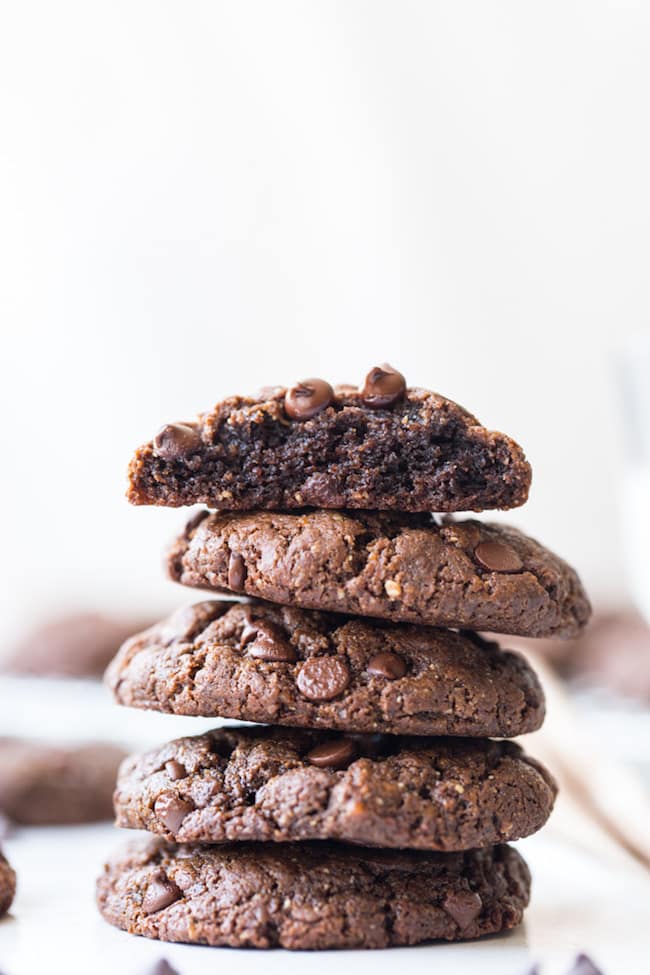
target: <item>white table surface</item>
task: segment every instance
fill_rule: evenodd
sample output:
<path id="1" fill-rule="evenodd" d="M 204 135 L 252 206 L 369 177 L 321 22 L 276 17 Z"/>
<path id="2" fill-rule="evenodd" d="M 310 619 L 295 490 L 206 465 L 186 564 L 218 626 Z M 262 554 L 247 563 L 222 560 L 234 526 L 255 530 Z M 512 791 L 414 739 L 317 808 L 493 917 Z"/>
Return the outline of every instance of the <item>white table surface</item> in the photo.
<path id="1" fill-rule="evenodd" d="M 30 975 L 64 972 L 68 975 L 143 975 L 163 956 L 183 975 L 203 975 L 232 972 L 241 975 L 280 972 L 284 975 L 329 972 L 334 964 L 342 970 L 388 972 L 407 965 L 410 971 L 452 975 L 526 975 L 533 963 L 541 963 L 541 975 L 565 975 L 578 951 L 587 951 L 607 975 L 647 975 L 650 971 L 650 873 L 632 864 L 626 870 L 620 860 L 597 856 L 566 841 L 551 819 L 544 831 L 518 844 L 533 872 L 533 896 L 523 927 L 509 935 L 467 944 L 438 944 L 390 951 L 300 953 L 221 949 L 161 944 L 130 936 L 110 927 L 98 916 L 94 902 L 94 884 L 106 856 L 134 835 L 108 825 L 18 829 L 6 840 L 5 851 L 19 874 L 18 893 L 10 916 L 0 922 L 0 970 L 3 975 Z M 115 708 L 101 686 L 84 682 L 20 681 L 0 679 L 0 733 L 37 734 L 44 738 L 75 739 L 106 736 L 140 748 L 186 733 L 194 733 L 217 722 L 142 713 Z"/>

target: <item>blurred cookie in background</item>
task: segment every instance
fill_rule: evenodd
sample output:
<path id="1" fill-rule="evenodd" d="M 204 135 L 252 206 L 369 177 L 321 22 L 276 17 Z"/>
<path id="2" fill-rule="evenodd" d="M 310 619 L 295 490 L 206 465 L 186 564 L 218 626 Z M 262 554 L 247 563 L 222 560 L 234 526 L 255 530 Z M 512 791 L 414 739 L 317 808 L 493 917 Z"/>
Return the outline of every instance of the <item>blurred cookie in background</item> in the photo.
<path id="1" fill-rule="evenodd" d="M 525 651 L 530 649 L 544 657 L 562 676 L 588 686 L 605 688 L 619 695 L 650 704 L 650 627 L 638 613 L 630 608 L 597 612 L 579 638 L 567 640 L 516 640 L 516 647 Z"/>
<path id="2" fill-rule="evenodd" d="M 111 617 L 97 612 L 86 612 L 72 614 L 46 621 L 27 633 L 2 662 L 2 668 L 6 673 L 35 675 L 100 678 L 121 644 L 130 636 L 152 625 L 153 619 Z"/>
<path id="3" fill-rule="evenodd" d="M 16 873 L 0 851 L 0 918 L 5 915 L 11 906 L 15 895 L 16 887 Z"/>
<path id="4" fill-rule="evenodd" d="M 119 765 L 126 753 L 116 746 L 102 743 L 89 743 L 78 746 L 55 746 L 41 742 L 15 738 L 0 738 L 0 811 L 13 822 L 23 825 L 54 825 L 75 824 L 105 820 L 113 818 L 112 795 Z"/>

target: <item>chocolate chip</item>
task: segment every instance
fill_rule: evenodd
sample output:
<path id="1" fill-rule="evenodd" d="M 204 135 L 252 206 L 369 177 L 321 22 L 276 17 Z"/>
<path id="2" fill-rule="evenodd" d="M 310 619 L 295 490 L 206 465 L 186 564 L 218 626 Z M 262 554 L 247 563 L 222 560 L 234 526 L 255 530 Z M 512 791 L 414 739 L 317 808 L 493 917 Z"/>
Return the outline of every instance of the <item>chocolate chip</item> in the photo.
<path id="1" fill-rule="evenodd" d="M 215 620 L 224 614 L 228 605 L 225 601 L 221 603 L 215 600 L 206 600 L 202 602 L 184 607 L 178 610 L 163 624 L 164 638 L 190 642 L 204 630 Z"/>
<path id="2" fill-rule="evenodd" d="M 297 679 L 297 685 L 300 692 L 308 699 L 314 701 L 327 701 L 336 698 L 347 688 L 350 678 L 348 667 L 344 661 L 336 657 L 315 657 L 306 661 L 299 673 Z"/>
<path id="3" fill-rule="evenodd" d="M 293 647 L 286 641 L 277 641 L 264 636 L 258 636 L 249 648 L 250 655 L 256 659 L 268 662 L 295 662 L 297 659 L 297 655 Z"/>
<path id="4" fill-rule="evenodd" d="M 333 739 L 316 746 L 307 753 L 306 758 L 310 763 L 320 768 L 331 768 L 338 769 L 346 767 L 356 755 L 356 747 L 354 742 L 348 738 Z"/>
<path id="5" fill-rule="evenodd" d="M 365 405 L 371 408 L 384 408 L 393 405 L 404 396 L 406 389 L 406 382 L 404 376 L 387 364 L 380 367 L 375 367 L 367 374 L 364 385 L 361 390 L 361 398 Z"/>
<path id="6" fill-rule="evenodd" d="M 178 887 L 163 871 L 158 871 L 150 880 L 142 902 L 142 909 L 147 914 L 153 914 L 172 904 L 183 896 L 182 892 Z"/>
<path id="7" fill-rule="evenodd" d="M 202 442 L 200 432 L 197 425 L 185 423 L 167 424 L 159 430 L 153 441 L 154 453 L 165 461 L 185 460 L 200 449 Z"/>
<path id="8" fill-rule="evenodd" d="M 328 383 L 320 379 L 311 378 L 303 381 L 290 388 L 285 395 L 285 411 L 290 418 L 298 420 L 306 420 L 316 415 L 332 403 L 334 397 L 334 391 Z"/>
<path id="9" fill-rule="evenodd" d="M 483 541 L 475 547 L 474 554 L 480 565 L 489 571 L 509 573 L 510 572 L 519 572 L 523 567 L 522 560 L 514 549 L 500 542 L 494 541 Z"/>
<path id="10" fill-rule="evenodd" d="M 367 669 L 368 673 L 374 676 L 380 676 L 390 680 L 398 679 L 404 676 L 406 672 L 406 664 L 402 657 L 394 653 L 388 652 L 383 652 L 372 657 L 369 662 Z"/>
<path id="11" fill-rule="evenodd" d="M 192 802 L 184 800 L 177 796 L 168 794 L 163 794 L 154 802 L 154 811 L 157 817 L 170 833 L 175 834 L 178 830 L 186 816 L 195 809 Z"/>
<path id="12" fill-rule="evenodd" d="M 179 975 L 178 971 L 171 966 L 165 959 L 161 959 L 156 962 L 154 966 L 147 971 L 146 975 Z"/>
<path id="13" fill-rule="evenodd" d="M 249 643 L 254 640 L 258 632 L 258 625 L 251 621 L 247 621 L 244 626 L 240 639 L 240 644 L 243 648 Z"/>
<path id="14" fill-rule="evenodd" d="M 230 554 L 228 573 L 228 588 L 234 591 L 242 591 L 247 575 L 246 565 L 241 554 L 235 553 Z"/>
<path id="15" fill-rule="evenodd" d="M 249 646 L 249 654 L 256 659 L 269 662 L 293 662 L 298 659 L 298 655 L 287 639 L 285 631 L 279 625 L 267 620 L 262 620 L 258 622 L 248 621 L 245 626 L 241 638 L 241 647 Z"/>
<path id="16" fill-rule="evenodd" d="M 602 975 L 602 971 L 596 967 L 596 966 L 588 956 L 581 952 L 576 958 L 573 966 L 568 974 L 569 975 Z"/>
<path id="17" fill-rule="evenodd" d="M 187 777 L 187 771 L 183 764 L 176 760 L 173 759 L 166 762 L 165 768 L 172 780 L 179 780 Z"/>
<path id="18" fill-rule="evenodd" d="M 476 893 L 468 890 L 464 891 L 451 891 L 446 897 L 443 904 L 443 908 L 452 918 L 461 930 L 465 930 L 478 916 L 482 909 L 482 901 L 480 896 Z"/>

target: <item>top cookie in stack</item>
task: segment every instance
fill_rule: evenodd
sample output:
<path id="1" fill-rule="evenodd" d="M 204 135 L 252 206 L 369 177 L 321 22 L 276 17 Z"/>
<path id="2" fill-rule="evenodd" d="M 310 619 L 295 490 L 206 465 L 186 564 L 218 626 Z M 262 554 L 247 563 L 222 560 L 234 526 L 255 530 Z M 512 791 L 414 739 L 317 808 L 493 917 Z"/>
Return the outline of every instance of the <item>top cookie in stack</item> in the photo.
<path id="1" fill-rule="evenodd" d="M 514 508 L 526 502 L 532 473 L 520 447 L 505 435 L 489 431 L 465 409 L 438 394 L 421 389 L 408 389 L 403 376 L 389 366 L 372 368 L 360 390 L 348 385 L 333 387 L 321 379 L 308 379 L 288 389 L 280 387 L 266 388 L 256 397 L 230 397 L 194 421 L 163 426 L 153 441 L 138 450 L 130 466 L 128 498 L 134 503 L 180 506 L 200 503 L 223 510 L 291 510 L 308 506 L 332 509 L 396 510 L 406 512 L 451 512 Z"/>
<path id="2" fill-rule="evenodd" d="M 218 732 L 172 743 L 123 764 L 115 797 L 118 824 L 158 834 L 159 840 L 108 865 L 98 887 L 100 908 L 109 921 L 144 936 L 217 944 L 294 948 L 375 947 L 434 939 L 471 938 L 517 925 L 528 899 L 530 876 L 518 853 L 502 845 L 541 828 L 554 805 L 553 777 L 512 743 L 490 741 L 487 736 L 510 737 L 537 729 L 544 718 L 544 697 L 536 676 L 523 658 L 477 636 L 477 630 L 536 636 L 573 636 L 589 617 L 589 603 L 576 574 L 565 562 L 517 530 L 475 520 L 451 521 L 450 512 L 516 507 L 526 501 L 532 473 L 520 447 L 503 434 L 487 431 L 468 411 L 434 393 L 410 388 L 394 368 L 372 368 L 360 390 L 311 379 L 290 388 L 265 389 L 257 398 L 233 397 L 192 422 L 167 425 L 134 456 L 129 473 L 129 498 L 136 504 L 192 505 L 198 502 L 219 509 L 194 516 L 168 553 L 169 575 L 184 585 L 249 597 L 247 602 L 203 600 L 127 641 L 107 671 L 107 681 L 121 704 L 175 713 L 268 722 L 271 727 Z"/>

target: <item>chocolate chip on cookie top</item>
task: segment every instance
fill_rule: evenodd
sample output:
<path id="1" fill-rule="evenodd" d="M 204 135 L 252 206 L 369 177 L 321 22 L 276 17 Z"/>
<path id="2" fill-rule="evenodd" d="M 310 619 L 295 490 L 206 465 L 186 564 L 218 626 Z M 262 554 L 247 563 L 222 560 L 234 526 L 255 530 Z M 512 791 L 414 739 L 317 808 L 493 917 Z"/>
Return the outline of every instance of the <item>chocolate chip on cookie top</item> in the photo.
<path id="1" fill-rule="evenodd" d="M 344 737 L 336 739 L 331 739 L 316 745 L 306 754 L 306 760 L 317 767 L 339 769 L 346 767 L 356 755 L 357 748 L 354 742 L 349 738 Z"/>
<path id="2" fill-rule="evenodd" d="M 403 397 L 406 391 L 406 382 L 403 375 L 385 363 L 382 367 L 374 367 L 368 374 L 360 391 L 361 398 L 364 405 L 373 408 L 385 408 L 393 405 Z"/>
<path id="3" fill-rule="evenodd" d="M 350 683 L 350 676 L 349 669 L 345 661 L 336 657 L 313 657 L 306 661 L 299 671 L 296 682 L 299 691 L 308 699 L 315 702 L 330 701 L 342 694 Z"/>
<path id="4" fill-rule="evenodd" d="M 307 420 L 315 416 L 332 403 L 334 399 L 334 391 L 328 382 L 320 379 L 312 378 L 303 381 L 291 387 L 286 393 L 284 399 L 285 411 L 290 418 L 296 420 Z"/>
<path id="5" fill-rule="evenodd" d="M 188 459 L 201 448 L 201 437 L 198 424 L 194 422 L 166 424 L 156 435 L 153 442 L 154 453 L 163 460 L 171 461 Z"/>
<path id="6" fill-rule="evenodd" d="M 480 542 L 474 550 L 474 555 L 481 566 L 489 571 L 510 573 L 523 571 L 524 564 L 518 553 L 511 547 L 499 541 L 489 540 Z"/>

